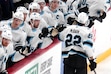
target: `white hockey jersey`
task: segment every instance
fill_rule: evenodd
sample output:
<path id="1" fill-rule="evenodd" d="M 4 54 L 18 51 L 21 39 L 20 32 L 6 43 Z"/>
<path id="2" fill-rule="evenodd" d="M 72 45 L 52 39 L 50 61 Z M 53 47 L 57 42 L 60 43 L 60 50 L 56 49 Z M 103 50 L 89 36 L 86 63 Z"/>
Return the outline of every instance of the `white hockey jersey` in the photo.
<path id="1" fill-rule="evenodd" d="M 88 28 L 86 27 L 84 27 L 76 25 L 70 25 L 72 26 L 67 26 L 67 28 L 62 31 L 59 35 L 59 39 L 63 41 L 63 47 L 62 52 L 67 52 L 67 54 L 63 54 L 65 53 L 61 54 L 64 56 L 62 57 L 68 57 L 69 54 L 78 54 L 76 52 L 72 52 L 71 49 L 75 50 L 73 51 L 77 51 L 81 52 L 86 53 L 88 57 L 94 56 L 93 55 L 93 54 L 92 50 L 93 52 L 92 47 L 93 47 L 92 34 Z"/>
<path id="2" fill-rule="evenodd" d="M 6 69 L 6 63 L 5 59 L 7 59 L 7 56 L 3 47 L 0 42 L 0 72 L 1 72 Z"/>
<path id="3" fill-rule="evenodd" d="M 26 32 L 27 36 L 32 36 L 32 29 L 30 25 L 26 22 L 24 22 L 20 25 L 20 29 L 21 29 Z"/>
<path id="4" fill-rule="evenodd" d="M 46 22 L 49 26 L 53 26 L 57 25 L 57 22 L 52 18 L 51 14 L 46 12 L 47 11 L 41 11 L 40 14 L 41 16 Z"/>
<path id="5" fill-rule="evenodd" d="M 61 1 L 60 0 L 58 9 L 65 15 L 67 14 L 68 8 L 68 7 L 65 2 Z"/>
<path id="6" fill-rule="evenodd" d="M 44 11 L 45 11 L 51 14 L 52 18 L 55 20 L 57 20 L 55 21 L 59 23 L 57 24 L 65 24 L 64 16 L 62 12 L 58 10 L 56 10 L 53 12 L 51 11 L 49 7 L 44 7 Z M 52 22 L 52 21 L 51 20 L 51 22 Z"/>
<path id="7" fill-rule="evenodd" d="M 99 17 L 101 15 L 97 12 L 101 10 L 105 11 L 105 1 L 103 0 L 87 0 L 87 2 L 89 9 L 89 16 L 94 16 Z"/>

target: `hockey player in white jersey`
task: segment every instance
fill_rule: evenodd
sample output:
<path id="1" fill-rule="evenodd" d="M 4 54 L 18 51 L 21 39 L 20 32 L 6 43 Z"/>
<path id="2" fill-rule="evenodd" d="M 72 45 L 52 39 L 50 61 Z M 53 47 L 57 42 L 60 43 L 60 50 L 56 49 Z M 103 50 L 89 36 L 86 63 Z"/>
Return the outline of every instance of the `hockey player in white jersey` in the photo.
<path id="1" fill-rule="evenodd" d="M 37 4 L 41 5 L 40 6 L 40 12 L 37 13 L 40 13 L 41 16 L 46 22 L 49 26 L 55 26 L 57 23 L 53 18 L 50 13 L 48 13 L 42 9 L 44 9 L 45 6 L 46 8 L 46 5 L 45 0 L 33 0 L 38 3 Z M 51 21 L 52 21 L 52 22 L 51 23 Z"/>
<path id="2" fill-rule="evenodd" d="M 66 23 L 64 19 L 64 16 L 62 12 L 58 10 L 60 0 L 49 0 L 49 6 L 44 8 L 45 9 L 43 10 L 47 12 L 50 13 L 54 20 L 55 20 L 59 23 L 56 25 L 55 24 L 55 28 L 58 24 L 65 24 Z"/>
<path id="3" fill-rule="evenodd" d="M 29 12 L 28 11 L 26 8 L 27 7 L 22 6 L 18 6 L 20 7 L 17 7 L 16 12 L 23 12 L 24 16 L 24 21 L 25 21 Z"/>
<path id="4" fill-rule="evenodd" d="M 35 50 L 37 48 L 39 43 L 42 43 L 40 47 L 38 47 L 42 49 L 45 48 L 50 45 L 53 41 L 51 38 L 47 37 L 48 33 L 48 30 L 51 30 L 46 28 L 50 28 L 44 20 L 40 15 L 39 13 L 33 12 L 32 14 L 31 12 L 30 18 L 30 22 L 32 26 L 32 30 L 34 37 L 33 35 L 32 39 L 30 39 L 29 43 L 31 44 L 31 48 L 32 46 Z M 43 32 L 43 29 L 45 29 L 45 33 L 42 33 L 40 32 Z M 40 33 L 42 34 L 40 36 Z"/>
<path id="5" fill-rule="evenodd" d="M 25 49 L 25 48 L 29 50 L 27 46 L 26 45 L 26 38 L 27 36 L 25 32 L 21 29 L 20 30 L 20 26 L 24 19 L 24 16 L 22 12 L 15 12 L 12 19 L 12 22 L 9 22 L 5 25 L 8 25 L 11 29 L 12 34 L 13 36 L 12 40 L 14 48 L 14 50 L 17 52 L 13 55 L 13 59 L 11 61 L 15 62 L 19 61 L 24 58 L 26 57 L 23 55 L 27 54 L 23 52 Z M 19 52 L 20 51 L 22 52 Z"/>
<path id="6" fill-rule="evenodd" d="M 2 21 L 0 24 L 3 25 L 4 25 L 4 24 L 9 26 L 11 29 L 11 30 L 13 37 L 12 41 L 13 43 L 13 47 L 14 51 L 16 51 L 14 55 L 9 58 L 14 58 L 10 60 L 13 62 L 16 62 L 21 60 L 21 59 L 25 58 L 25 55 L 30 51 L 30 46 L 29 48 L 26 44 L 26 39 L 27 35 L 21 28 L 20 30 L 20 26 L 24 19 L 24 16 L 22 12 L 15 12 L 11 21 Z M 24 52 L 26 48 L 26 51 L 29 51 L 27 52 Z M 10 46 L 9 47 L 11 50 Z"/>
<path id="7" fill-rule="evenodd" d="M 68 7 L 65 2 L 64 2 L 61 0 L 60 0 L 58 9 L 65 15 L 63 16 L 67 15 Z"/>
<path id="8" fill-rule="evenodd" d="M 67 0 L 66 4 L 68 5 L 68 12 L 70 13 L 74 12 L 78 10 L 79 12 L 83 12 L 88 13 L 88 9 L 87 2 L 86 1 L 88 0 Z"/>
<path id="9" fill-rule="evenodd" d="M 25 7 L 21 6 L 19 6 L 18 8 L 17 6 L 16 12 L 22 12 L 24 15 L 24 20 L 20 26 L 20 30 L 21 29 L 26 32 L 27 36 L 32 36 L 32 29 L 30 25 L 29 26 L 28 22 L 25 21 L 27 17 L 28 13 L 28 11 Z"/>
<path id="10" fill-rule="evenodd" d="M 60 33 L 59 34 L 59 39 L 63 41 L 64 42 L 63 45 L 62 52 L 62 56 L 64 59 L 64 74 L 87 74 L 87 63 L 86 59 L 88 58 L 90 62 L 89 68 L 90 66 L 91 71 L 95 69 L 96 67 L 96 62 L 94 61 L 93 52 L 93 45 L 92 34 L 89 29 L 89 28 L 85 26 L 87 26 L 86 22 L 87 24 L 88 16 L 84 13 L 80 13 L 78 16 L 78 20 L 79 24 L 75 25 L 67 26 L 67 28 L 66 28 Z"/>
<path id="11" fill-rule="evenodd" d="M 10 56 L 8 51 L 10 51 L 10 49 L 7 49 L 7 45 L 8 47 L 12 40 L 12 35 L 11 31 L 7 30 L 3 30 L 1 35 L 0 48 L 0 74 L 8 74 L 8 72 L 6 70 L 6 63 L 9 56 Z"/>
<path id="12" fill-rule="evenodd" d="M 103 20 L 106 16 L 105 3 L 105 1 L 103 0 L 87 0 L 88 7 L 89 9 L 89 13 L 90 19 L 95 20 L 95 19 L 101 22 L 103 21 Z"/>
<path id="13" fill-rule="evenodd" d="M 28 11 L 29 9 L 28 13 L 29 12 L 26 19 L 26 22 L 29 22 L 30 20 L 30 14 L 33 12 L 40 12 L 40 7 L 36 2 L 32 2 L 29 4 Z"/>

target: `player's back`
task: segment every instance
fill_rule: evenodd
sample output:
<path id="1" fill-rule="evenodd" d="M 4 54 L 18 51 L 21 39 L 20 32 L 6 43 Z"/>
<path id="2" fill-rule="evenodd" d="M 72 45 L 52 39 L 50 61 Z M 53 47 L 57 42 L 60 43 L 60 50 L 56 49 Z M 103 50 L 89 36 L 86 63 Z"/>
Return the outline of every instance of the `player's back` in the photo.
<path id="1" fill-rule="evenodd" d="M 89 41 L 91 40 L 91 36 L 89 35 L 91 35 L 90 30 L 86 27 L 75 25 L 70 25 L 72 26 L 68 26 L 65 30 L 60 33 L 60 39 L 64 41 L 63 46 L 63 51 L 68 51 L 72 49 L 76 49 L 75 50 L 84 52 L 83 47 L 84 41 L 90 40 Z"/>

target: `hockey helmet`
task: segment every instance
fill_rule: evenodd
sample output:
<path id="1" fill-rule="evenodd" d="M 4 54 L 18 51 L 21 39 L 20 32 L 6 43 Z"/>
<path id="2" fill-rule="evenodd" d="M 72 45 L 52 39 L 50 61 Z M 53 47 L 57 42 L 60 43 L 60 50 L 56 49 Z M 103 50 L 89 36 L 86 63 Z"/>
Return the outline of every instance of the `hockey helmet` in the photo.
<path id="1" fill-rule="evenodd" d="M 0 27 L 0 31 L 7 30 L 11 30 L 11 29 L 7 24 L 3 24 L 3 26 L 1 23 Z"/>
<path id="2" fill-rule="evenodd" d="M 56 1 L 61 1 L 59 0 L 49 0 L 49 2 Z"/>
<path id="3" fill-rule="evenodd" d="M 23 12 L 16 12 L 13 14 L 13 18 L 15 18 L 19 19 L 23 21 L 24 19 L 24 17 Z"/>
<path id="4" fill-rule="evenodd" d="M 29 4 L 29 10 L 32 9 L 30 10 L 36 9 L 40 9 L 40 5 L 38 4 L 39 3 L 33 2 Z"/>
<path id="5" fill-rule="evenodd" d="M 77 20 L 78 22 L 82 24 L 86 24 L 88 21 L 88 15 L 86 13 L 82 12 L 80 13 L 79 14 Z"/>
<path id="6" fill-rule="evenodd" d="M 31 19 L 34 20 L 41 20 L 41 18 L 40 14 L 36 12 L 32 12 L 30 16 L 30 21 Z"/>
<path id="7" fill-rule="evenodd" d="M 19 6 L 18 8 L 17 6 L 16 12 L 19 12 L 28 13 L 28 11 L 25 7 L 21 6 Z"/>
<path id="8" fill-rule="evenodd" d="M 12 34 L 10 30 L 6 30 L 2 31 L 2 35 L 1 33 L 2 38 L 6 38 L 7 39 L 12 40 Z"/>
<path id="9" fill-rule="evenodd" d="M 35 0 L 33 1 L 39 3 L 44 2 L 45 4 L 45 0 Z"/>

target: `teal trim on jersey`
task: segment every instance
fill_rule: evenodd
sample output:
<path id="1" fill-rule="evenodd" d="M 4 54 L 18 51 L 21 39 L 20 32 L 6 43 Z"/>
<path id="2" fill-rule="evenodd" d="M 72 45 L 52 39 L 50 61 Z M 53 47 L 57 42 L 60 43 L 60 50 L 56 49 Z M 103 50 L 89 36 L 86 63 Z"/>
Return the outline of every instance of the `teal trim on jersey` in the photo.
<path id="1" fill-rule="evenodd" d="M 37 28 L 32 28 L 32 31 L 35 32 L 37 31 Z"/>
<path id="2" fill-rule="evenodd" d="M 41 10 L 40 15 L 43 15 L 44 13 L 44 11 L 42 11 Z"/>
<path id="3" fill-rule="evenodd" d="M 13 53 L 14 54 L 10 55 L 11 59 L 12 62 L 14 60 L 14 56 L 16 53 L 17 52 Z"/>
<path id="4" fill-rule="evenodd" d="M 49 26 L 46 28 L 53 28 L 53 26 Z"/>
<path id="5" fill-rule="evenodd" d="M 18 30 L 19 28 L 20 27 L 16 28 L 13 28 L 11 27 L 11 23 L 8 24 L 12 30 Z"/>
<path id="6" fill-rule="evenodd" d="M 67 57 L 67 59 L 69 55 L 78 55 L 84 58 L 87 58 L 87 56 L 85 56 L 85 55 L 75 51 L 71 51 L 71 50 L 66 54 L 62 54 L 62 57 Z M 70 54 L 71 53 L 73 54 Z"/>
<path id="7" fill-rule="evenodd" d="M 21 28 L 24 24 L 24 21 L 20 26 Z"/>
<path id="8" fill-rule="evenodd" d="M 85 41 L 84 40 L 83 45 L 88 45 L 90 47 L 94 46 L 93 45 L 93 43 L 91 41 L 87 40 L 88 41 Z"/>
<path id="9" fill-rule="evenodd" d="M 54 11 L 53 12 L 53 13 L 57 13 L 57 10 L 56 10 Z"/>
<path id="10" fill-rule="evenodd" d="M 76 52 L 72 51 L 68 51 L 70 52 L 78 55 L 84 57 L 82 58 L 86 58 L 88 57 L 84 55 L 75 51 Z"/>

